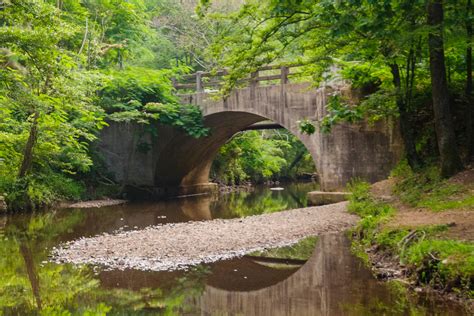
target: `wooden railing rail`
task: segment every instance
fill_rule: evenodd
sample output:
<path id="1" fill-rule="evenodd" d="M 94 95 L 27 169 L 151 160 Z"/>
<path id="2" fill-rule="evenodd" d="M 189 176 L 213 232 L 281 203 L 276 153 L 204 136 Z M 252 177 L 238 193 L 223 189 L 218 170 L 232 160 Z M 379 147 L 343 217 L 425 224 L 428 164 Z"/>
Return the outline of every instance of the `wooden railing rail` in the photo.
<path id="1" fill-rule="evenodd" d="M 228 74 L 227 70 L 220 70 L 216 72 L 205 72 L 199 71 L 193 74 L 182 75 L 179 81 L 173 79 L 173 84 L 176 90 L 193 90 L 196 92 L 204 92 L 206 88 L 219 88 L 223 83 L 222 77 Z M 238 84 L 247 83 L 251 86 L 257 86 L 259 82 L 279 80 L 279 84 L 287 84 L 289 81 L 289 77 L 296 75 L 297 73 L 291 72 L 291 69 L 304 66 L 300 64 L 291 64 L 289 65 L 270 65 L 259 68 L 258 70 L 250 74 L 250 77 L 242 79 L 237 82 Z M 280 70 L 278 74 L 261 75 L 260 72 L 272 70 L 276 70 Z"/>

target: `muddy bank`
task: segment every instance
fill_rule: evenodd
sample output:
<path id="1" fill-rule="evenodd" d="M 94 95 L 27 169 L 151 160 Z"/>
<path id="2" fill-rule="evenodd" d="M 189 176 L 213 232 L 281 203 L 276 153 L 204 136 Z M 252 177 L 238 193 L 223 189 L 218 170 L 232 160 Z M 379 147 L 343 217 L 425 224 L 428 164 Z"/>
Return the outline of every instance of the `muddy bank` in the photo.
<path id="1" fill-rule="evenodd" d="M 454 302 L 465 308 L 469 313 L 469 315 L 474 315 L 474 300 L 458 294 L 460 293 L 449 291 L 449 288 L 443 289 L 421 283 L 420 280 L 413 276 L 413 271 L 411 271 L 407 265 L 400 264 L 400 258 L 395 254 L 388 251 L 379 251 L 377 244 L 366 250 L 369 261 L 369 268 L 377 279 L 383 281 L 388 281 L 395 280 L 406 286 L 407 288 L 416 293 L 423 293 L 424 295 L 434 297 L 439 300 L 448 302 L 449 301 Z"/>
<path id="2" fill-rule="evenodd" d="M 346 212 L 347 202 L 330 205 L 298 209 L 237 219 L 191 222 L 154 226 L 141 230 L 106 234 L 90 238 L 84 238 L 64 244 L 52 252 L 52 260 L 56 262 L 66 262 L 78 264 L 94 264 L 116 269 L 124 269 L 129 268 L 154 271 L 180 269 L 192 265 L 240 256 L 253 251 L 282 246 L 294 243 L 300 239 L 307 236 L 338 232 L 345 230 L 355 224 L 359 218 Z"/>

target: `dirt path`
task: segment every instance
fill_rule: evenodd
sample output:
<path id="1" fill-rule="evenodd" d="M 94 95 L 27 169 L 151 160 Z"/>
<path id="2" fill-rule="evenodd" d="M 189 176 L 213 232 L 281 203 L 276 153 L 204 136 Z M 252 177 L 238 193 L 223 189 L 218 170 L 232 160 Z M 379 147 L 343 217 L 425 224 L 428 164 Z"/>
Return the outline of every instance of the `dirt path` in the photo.
<path id="1" fill-rule="evenodd" d="M 441 234 L 442 237 L 451 238 L 466 241 L 474 241 L 474 210 L 466 208 L 454 209 L 437 212 L 422 208 L 411 207 L 404 204 L 396 197 L 392 193 L 395 183 L 395 179 L 388 179 L 375 183 L 372 187 L 371 192 L 376 197 L 391 203 L 397 210 L 396 215 L 386 225 L 390 227 L 405 227 L 410 228 L 419 226 L 436 225 L 445 224 L 450 226 L 449 229 Z M 449 183 L 467 185 L 471 190 L 474 195 L 474 169 L 468 169 L 449 179 Z"/>
<path id="2" fill-rule="evenodd" d="M 104 265 L 109 268 L 120 269 L 130 268 L 144 270 L 166 270 L 183 268 L 187 266 L 206 262 L 210 262 L 243 255 L 252 251 L 292 244 L 298 240 L 307 236 L 343 231 L 355 224 L 358 218 L 346 212 L 347 202 L 330 205 L 298 209 L 237 219 L 224 220 L 218 219 L 209 221 L 189 222 L 149 227 L 143 230 L 106 234 L 90 238 L 85 238 L 65 244 L 59 248 L 53 250 L 53 261 L 81 264 L 91 264 Z"/>
<path id="3" fill-rule="evenodd" d="M 390 227 L 412 227 L 432 225 L 449 225 L 449 229 L 441 234 L 441 236 L 466 241 L 474 241 L 474 215 L 473 211 L 452 210 L 435 213 L 435 212 L 427 210 L 403 210 L 396 214 L 396 216 L 386 225 Z"/>

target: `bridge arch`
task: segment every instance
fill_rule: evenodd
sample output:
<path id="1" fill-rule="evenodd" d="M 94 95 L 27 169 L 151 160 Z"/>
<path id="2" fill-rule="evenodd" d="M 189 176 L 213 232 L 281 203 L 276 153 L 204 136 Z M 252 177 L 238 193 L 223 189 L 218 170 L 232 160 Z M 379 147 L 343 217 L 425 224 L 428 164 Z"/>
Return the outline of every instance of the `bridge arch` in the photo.
<path id="1" fill-rule="evenodd" d="M 214 188 L 208 177 L 212 161 L 219 148 L 233 135 L 251 124 L 268 119 L 284 127 L 301 140 L 312 156 L 319 174 L 322 190 L 334 190 L 343 187 L 351 178 L 356 177 L 372 182 L 384 179 L 399 160 L 403 147 L 396 122 L 385 120 L 372 125 L 365 122 L 354 124 L 337 124 L 328 135 L 317 128 L 313 135 L 299 134 L 298 121 L 305 118 L 311 119 L 317 125 L 327 113 L 326 106 L 328 98 L 337 91 L 351 96 L 351 91 L 346 88 L 328 86 L 316 89 L 307 83 L 283 83 L 278 85 L 259 86 L 255 85 L 235 90 L 225 98 L 218 97 L 213 93 L 208 93 L 203 91 L 179 96 L 182 103 L 193 104 L 201 108 L 207 125 L 211 128 L 211 136 L 196 139 L 168 126 L 158 126 L 158 136 L 146 135 L 143 131 L 144 127 L 137 124 L 114 123 L 102 131 L 99 147 L 108 168 L 114 175 L 115 179 L 126 187 L 131 196 L 136 195 L 151 197 L 158 197 L 202 193 Z M 137 150 L 140 141 L 147 143 L 147 151 Z M 139 141 L 136 135 L 142 135 Z"/>
<path id="2" fill-rule="evenodd" d="M 212 163 L 219 149 L 237 133 L 255 123 L 268 120 L 273 118 L 265 117 L 263 113 L 254 113 L 258 111 L 224 111 L 209 114 L 205 116 L 205 125 L 210 128 L 210 136 L 199 139 L 194 139 L 183 134 L 176 134 L 170 142 L 162 150 L 167 154 L 159 157 L 156 162 L 155 175 L 154 184 L 158 187 L 168 188 L 179 187 L 182 194 L 198 192 L 213 184 L 209 184 L 209 175 Z M 285 128 L 299 138 L 307 148 L 311 148 L 311 143 L 305 143 L 308 139 L 299 135 L 297 131 L 286 126 L 281 122 L 276 122 Z M 315 158 L 315 153 L 311 153 Z"/>

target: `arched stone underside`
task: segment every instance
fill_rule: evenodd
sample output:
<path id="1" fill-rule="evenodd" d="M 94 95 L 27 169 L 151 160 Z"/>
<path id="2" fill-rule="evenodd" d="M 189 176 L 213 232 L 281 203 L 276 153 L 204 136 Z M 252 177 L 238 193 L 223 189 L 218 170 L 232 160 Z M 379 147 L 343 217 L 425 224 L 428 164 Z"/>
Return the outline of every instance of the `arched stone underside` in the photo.
<path id="1" fill-rule="evenodd" d="M 313 89 L 307 84 L 286 84 L 238 89 L 225 99 L 219 98 L 207 93 L 199 93 L 181 96 L 183 102 L 197 105 L 202 109 L 206 125 L 212 129 L 209 136 L 197 139 L 187 136 L 182 132 L 167 126 L 157 126 L 157 135 L 145 131 L 145 127 L 134 124 L 120 123 L 113 123 L 102 132 L 99 148 L 109 169 L 117 181 L 123 184 L 132 195 L 156 197 L 201 193 L 215 188 L 214 184 L 209 183 L 209 173 L 212 162 L 219 148 L 229 140 L 234 134 L 255 123 L 266 120 L 270 120 L 284 127 L 300 139 L 311 154 L 319 173 L 322 189 L 333 190 L 342 187 L 354 176 L 372 182 L 385 178 L 399 159 L 402 148 L 397 126 L 393 122 L 381 121 L 372 126 L 364 123 L 354 125 L 344 124 L 337 124 L 328 135 L 317 130 L 312 136 L 299 133 L 297 121 L 306 118 L 318 123 L 326 114 L 325 106 L 329 95 L 334 93 L 334 89 L 328 88 Z"/>

